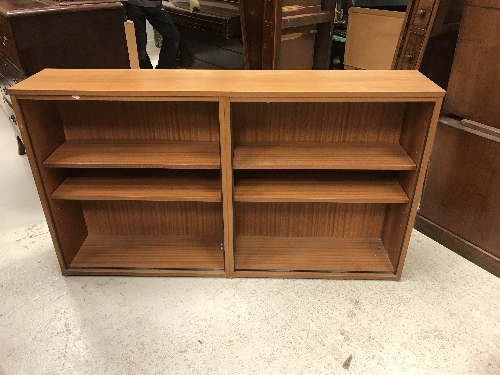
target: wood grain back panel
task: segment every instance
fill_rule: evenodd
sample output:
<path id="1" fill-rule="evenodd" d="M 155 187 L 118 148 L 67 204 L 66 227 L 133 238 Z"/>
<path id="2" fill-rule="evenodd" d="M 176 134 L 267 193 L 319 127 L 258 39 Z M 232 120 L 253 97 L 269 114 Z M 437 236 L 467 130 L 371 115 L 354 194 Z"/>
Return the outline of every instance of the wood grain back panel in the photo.
<path id="1" fill-rule="evenodd" d="M 235 202 L 234 218 L 235 222 L 235 232 L 237 236 L 266 236 L 289 237 L 326 237 L 349 238 L 380 238 L 386 208 L 386 204 L 347 204 L 325 203 L 257 203 Z"/>
<path id="2" fill-rule="evenodd" d="M 67 140 L 116 140 L 169 141 L 218 141 L 219 137 L 218 106 L 216 102 L 161 102 L 149 101 L 145 102 L 125 101 L 74 101 L 59 101 L 59 108 Z"/>
<path id="3" fill-rule="evenodd" d="M 398 142 L 400 137 L 400 130 L 404 115 L 405 103 L 308 103 L 290 102 L 288 103 L 232 103 L 232 112 L 233 133 L 236 146 L 240 143 L 265 142 Z"/>
<path id="4" fill-rule="evenodd" d="M 86 201 L 82 203 L 89 235 L 154 235 L 177 236 L 205 236 L 220 235 L 222 240 L 222 203 L 190 202 L 156 202 L 134 201 Z"/>

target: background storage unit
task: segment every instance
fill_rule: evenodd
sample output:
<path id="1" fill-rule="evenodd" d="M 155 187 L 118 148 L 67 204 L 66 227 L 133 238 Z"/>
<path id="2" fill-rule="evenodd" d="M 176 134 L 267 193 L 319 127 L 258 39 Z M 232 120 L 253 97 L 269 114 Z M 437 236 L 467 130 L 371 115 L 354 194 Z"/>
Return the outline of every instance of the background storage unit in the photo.
<path id="1" fill-rule="evenodd" d="M 498 102 L 500 91 L 499 35 L 500 29 L 500 5 L 495 0 L 467 0 L 458 37 L 457 46 L 443 111 L 447 116 L 440 118 L 436 140 L 416 225 L 419 231 L 492 273 L 500 277 L 500 238 L 497 231 L 500 215 L 500 112 Z"/>
<path id="2" fill-rule="evenodd" d="M 16 108 L 23 118 L 21 129 L 29 140 L 28 154 L 64 274 L 162 274 L 288 277 L 363 278 L 398 279 L 401 273 L 444 91 L 417 72 L 247 71 L 95 71 L 47 70 L 16 86 L 12 91 Z"/>
<path id="3" fill-rule="evenodd" d="M 130 65 L 126 37 L 124 30 L 124 10 L 121 3 L 107 0 L 77 1 L 0 0 L 0 89 L 2 93 L 2 108 L 11 122 L 18 144 L 20 154 L 24 154 L 24 148 L 7 89 L 18 82 L 46 68 L 68 68 L 129 69 Z"/>
<path id="4" fill-rule="evenodd" d="M 464 11 L 449 83 L 449 91 L 444 104 L 443 112 L 500 129 L 500 106 L 498 102 L 500 79 L 500 41 L 498 37 L 500 33 L 500 2 L 493 0 L 468 0 Z"/>
<path id="5" fill-rule="evenodd" d="M 404 12 L 393 11 L 374 9 L 351 7 L 349 10 L 349 18 L 345 50 L 344 65 L 346 69 L 358 69 L 387 70 L 391 69 L 392 61 L 395 53 L 405 16 Z"/>

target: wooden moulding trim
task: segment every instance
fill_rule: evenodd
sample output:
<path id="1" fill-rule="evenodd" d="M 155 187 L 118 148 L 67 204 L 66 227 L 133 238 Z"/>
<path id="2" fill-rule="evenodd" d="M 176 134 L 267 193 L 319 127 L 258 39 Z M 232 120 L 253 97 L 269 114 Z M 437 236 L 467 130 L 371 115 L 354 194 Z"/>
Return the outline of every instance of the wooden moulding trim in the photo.
<path id="1" fill-rule="evenodd" d="M 468 0 L 467 3 L 468 6 L 474 6 L 479 7 L 496 9 L 500 9 L 500 5 L 497 0 Z"/>
<path id="2" fill-rule="evenodd" d="M 215 97 L 193 96 L 145 96 L 143 97 L 139 96 L 135 97 L 127 96 L 98 96 L 80 95 L 76 98 L 70 95 L 48 95 L 43 94 L 39 95 L 19 95 L 18 98 L 24 100 L 64 100 L 71 101 L 75 100 L 90 101 L 138 101 L 142 102 L 146 101 L 169 102 L 217 102 L 219 98 Z"/>
<path id="3" fill-rule="evenodd" d="M 415 224 L 415 229 L 425 235 L 454 252 L 496 276 L 500 278 L 500 259 L 442 227 L 417 213 Z"/>
<path id="4" fill-rule="evenodd" d="M 439 117 L 439 123 L 447 125 L 490 140 L 500 144 L 500 129 L 488 126 L 481 123 L 470 120 L 464 119 L 460 121 L 449 117 Z"/>
<path id="5" fill-rule="evenodd" d="M 297 15 L 285 17 L 282 18 L 282 29 L 284 29 L 301 26 L 313 24 L 317 24 L 321 23 L 330 22 L 332 18 L 332 14 L 329 12 L 322 12 L 318 13 L 301 15 Z"/>
<path id="6" fill-rule="evenodd" d="M 353 7 L 349 8 L 349 13 L 368 14 L 372 15 L 379 16 L 394 18 L 404 18 L 406 13 L 407 12 L 392 11 L 376 9 L 365 8 L 357 7 Z"/>
<path id="7" fill-rule="evenodd" d="M 239 96 L 239 97 L 230 97 L 231 102 L 264 102 L 262 103 L 271 102 L 360 102 L 364 103 L 369 102 L 436 102 L 436 97 L 411 97 L 401 96 L 388 98 L 374 97 L 361 97 L 357 96 L 349 97 L 291 97 L 284 96 L 278 97 L 247 97 Z"/>
<path id="8" fill-rule="evenodd" d="M 0 14 L 4 14 L 7 18 L 18 17 L 24 17 L 32 15 L 49 14 L 70 13 L 75 11 L 74 5 L 79 5 L 78 10 L 79 12 L 100 10 L 107 9 L 114 9 L 122 6 L 119 1 L 114 0 L 94 1 L 95 2 L 82 0 L 80 1 L 72 1 L 65 4 L 61 4 L 57 2 L 53 2 L 47 1 L 48 5 L 41 2 L 39 7 L 29 9 L 13 10 L 9 11 L 4 9 L 0 9 Z"/>
<path id="9" fill-rule="evenodd" d="M 424 96 L 420 97 L 399 95 L 392 97 L 365 97 L 358 95 L 354 95 L 350 97 L 307 96 L 290 96 L 283 95 L 279 96 L 258 97 L 254 96 L 230 96 L 230 102 L 317 102 L 436 102 L 437 96 Z M 76 99 L 68 95 L 21 95 L 16 96 L 22 100 L 54 100 L 69 101 L 73 100 L 92 101 L 138 101 L 142 102 L 147 101 L 164 102 L 217 102 L 219 99 L 212 97 L 190 96 L 169 97 L 155 96 L 134 97 L 114 96 L 80 96 Z"/>
<path id="10" fill-rule="evenodd" d="M 282 5 L 283 7 L 288 6 L 292 6 L 296 5 L 303 6 L 314 6 L 321 5 L 322 0 L 283 0 L 282 3 Z"/>
<path id="11" fill-rule="evenodd" d="M 306 278 L 313 279 L 319 278 L 324 279 L 350 279 L 373 280 L 392 280 L 397 281 L 397 277 L 392 273 L 384 273 L 362 272 L 355 273 L 351 272 L 342 273 L 338 272 L 327 273 L 323 272 L 316 272 L 306 271 L 302 272 L 294 271 L 287 272 L 279 271 L 234 271 L 234 277 L 261 278 L 298 278 L 302 279 Z"/>
<path id="12" fill-rule="evenodd" d="M 98 268 L 70 268 L 66 271 L 66 275 L 70 276 L 87 275 L 119 276 L 180 276 L 203 277 L 225 277 L 224 271 L 209 271 L 205 270 L 201 271 L 191 270 L 179 270 L 157 269 L 136 269 L 132 268 L 128 269 Z"/>

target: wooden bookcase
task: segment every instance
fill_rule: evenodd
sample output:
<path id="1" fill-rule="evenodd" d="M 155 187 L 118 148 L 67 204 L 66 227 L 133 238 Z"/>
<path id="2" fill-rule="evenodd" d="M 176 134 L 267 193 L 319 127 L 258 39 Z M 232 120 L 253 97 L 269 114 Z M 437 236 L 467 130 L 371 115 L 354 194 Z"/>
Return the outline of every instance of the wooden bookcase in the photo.
<path id="1" fill-rule="evenodd" d="M 400 279 L 444 91 L 416 71 L 204 71 L 48 70 L 25 80 L 10 90 L 29 158 L 63 275 L 162 275 Z"/>

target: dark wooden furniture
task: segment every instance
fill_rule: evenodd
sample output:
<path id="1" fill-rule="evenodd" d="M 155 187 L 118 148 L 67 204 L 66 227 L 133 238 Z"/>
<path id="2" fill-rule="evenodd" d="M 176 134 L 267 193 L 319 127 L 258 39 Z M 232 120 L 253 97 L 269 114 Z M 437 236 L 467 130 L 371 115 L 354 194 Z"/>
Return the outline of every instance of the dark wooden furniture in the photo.
<path id="1" fill-rule="evenodd" d="M 499 100 L 500 94 L 500 41 L 500 6 L 497 1 L 469 0 L 463 15 L 450 81 L 443 111 L 450 116 L 441 118 L 417 222 L 418 230 L 492 273 L 500 277 L 500 238 L 498 228 L 500 224 L 500 118 Z"/>
<path id="2" fill-rule="evenodd" d="M 449 85 L 449 90 L 444 106 L 444 112 L 491 126 L 496 128 L 500 128 L 500 31 L 500 2 L 493 0 L 468 0 L 468 4 L 464 13 Z"/>
<path id="3" fill-rule="evenodd" d="M 20 154 L 24 148 L 21 141 L 20 134 L 7 90 L 12 85 L 48 67 L 55 68 L 129 68 L 130 66 L 124 27 L 124 20 L 122 6 L 120 2 L 102 2 L 96 1 L 86 4 L 63 1 L 59 3 L 44 2 L 36 0 L 0 0 L 0 83 L 2 94 L 2 107 L 11 121 L 18 141 Z"/>
<path id="4" fill-rule="evenodd" d="M 190 5 L 188 0 L 174 0 L 165 7 L 174 23 L 178 26 L 183 26 L 187 28 L 196 29 L 210 34 L 223 36 L 227 38 L 241 37 L 241 27 L 238 1 L 216 0 L 202 0 L 200 10 L 190 13 Z"/>
<path id="5" fill-rule="evenodd" d="M 410 0 L 408 4 L 404 23 L 398 46 L 393 60 L 392 69 L 418 70 L 440 86 L 446 89 L 450 75 L 460 22 L 465 0 Z"/>
<path id="6" fill-rule="evenodd" d="M 189 1 L 183 0 L 175 0 L 170 2 L 164 2 L 164 7 L 168 12 L 172 20 L 179 30 L 181 35 L 179 59 L 178 63 L 179 67 L 194 69 L 244 69 L 243 49 L 241 39 L 241 29 L 239 7 L 238 0 L 221 0 L 201 1 L 200 10 L 190 13 Z M 156 47 L 161 47 L 161 35 L 154 31 Z"/>
<path id="7" fill-rule="evenodd" d="M 45 70 L 10 89 L 27 143 L 27 151 L 63 273 L 67 275 L 89 274 L 180 275 L 217 276 L 400 279 L 444 91 L 417 72 L 385 71 L 247 71 Z"/>
<path id="8" fill-rule="evenodd" d="M 416 229 L 492 273 L 500 278 L 500 194 L 500 130 L 469 121 L 443 117 L 439 123 L 419 213 L 416 223 Z"/>
<path id="9" fill-rule="evenodd" d="M 240 6 L 242 25 L 245 62 L 246 69 L 329 69 L 330 60 L 331 40 L 334 20 L 333 16 L 335 0 L 278 0 L 262 1 L 240 0 Z"/>

